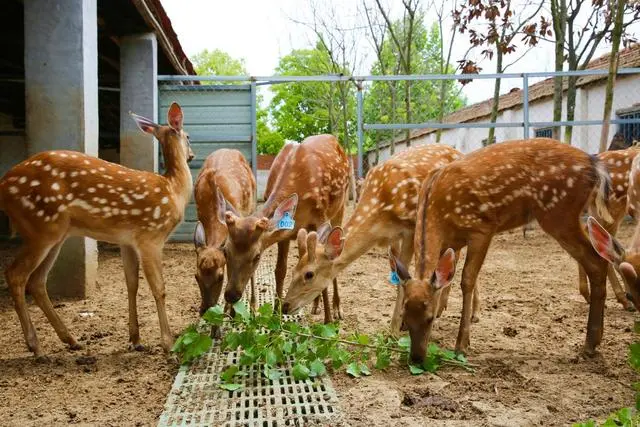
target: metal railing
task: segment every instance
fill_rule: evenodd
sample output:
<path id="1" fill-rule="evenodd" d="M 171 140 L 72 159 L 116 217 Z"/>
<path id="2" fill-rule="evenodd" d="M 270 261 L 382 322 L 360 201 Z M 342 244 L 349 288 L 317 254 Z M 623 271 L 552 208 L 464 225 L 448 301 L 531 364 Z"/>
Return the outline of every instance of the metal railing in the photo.
<path id="1" fill-rule="evenodd" d="M 537 78 L 608 76 L 608 69 L 590 69 L 586 70 L 554 72 L 550 71 L 518 73 L 486 74 L 450 74 L 396 75 L 375 75 L 355 76 L 333 75 L 295 76 L 200 76 L 166 75 L 157 76 L 160 82 L 191 82 L 195 81 L 236 82 L 248 82 L 253 86 L 259 86 L 286 83 L 325 82 L 353 82 L 356 88 L 356 118 L 357 124 L 358 176 L 363 177 L 364 131 L 432 129 L 480 128 L 523 128 L 523 138 L 529 138 L 531 128 L 567 126 L 586 126 L 601 125 L 603 120 L 588 120 L 558 121 L 530 120 L 530 80 Z M 522 120 L 512 120 L 508 122 L 467 122 L 451 123 L 433 122 L 411 123 L 365 123 L 363 119 L 365 82 L 386 81 L 400 81 L 485 80 L 487 79 L 519 79 L 522 83 Z M 631 119 L 610 119 L 611 125 L 640 124 L 640 117 Z M 617 71 L 617 76 L 632 75 L 640 75 L 640 68 L 622 68 Z M 640 96 L 631 94 L 636 97 L 634 105 L 640 101 Z"/>

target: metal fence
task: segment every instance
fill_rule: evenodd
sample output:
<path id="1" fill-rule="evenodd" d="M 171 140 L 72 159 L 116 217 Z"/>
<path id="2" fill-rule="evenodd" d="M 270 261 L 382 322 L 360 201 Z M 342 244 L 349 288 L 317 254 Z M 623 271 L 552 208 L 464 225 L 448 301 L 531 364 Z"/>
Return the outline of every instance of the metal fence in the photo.
<path id="1" fill-rule="evenodd" d="M 536 136 L 550 136 L 554 127 L 560 127 L 561 134 L 573 129 L 572 144 L 590 152 L 598 151 L 603 111 L 605 86 L 608 69 L 591 69 L 576 71 L 511 73 L 495 74 L 343 76 L 338 75 L 298 76 L 189 76 L 190 81 L 185 81 L 185 76 L 158 76 L 161 82 L 180 82 L 187 85 L 193 85 L 193 80 L 203 82 L 249 82 L 253 85 L 260 86 L 288 83 L 303 84 L 307 82 L 352 82 L 355 86 L 358 163 L 357 172 L 359 177 L 363 177 L 365 159 L 368 164 L 383 160 L 391 154 L 391 144 L 400 151 L 410 145 L 434 142 L 438 138 L 444 143 L 454 146 L 463 152 L 471 151 L 487 144 L 488 129 L 495 128 L 495 141 Z M 510 91 L 500 96 L 498 116 L 494 123 L 488 119 L 493 100 L 489 99 L 446 112 L 442 120 L 429 121 L 417 123 L 385 122 L 379 118 L 367 123 L 364 117 L 364 107 L 368 93 L 377 82 L 431 82 L 454 81 L 458 88 L 461 81 L 470 80 L 469 86 L 494 82 L 499 78 L 503 87 L 515 86 Z M 618 70 L 611 120 L 610 137 L 619 132 L 627 142 L 640 138 L 640 68 L 623 68 Z M 574 120 L 553 121 L 553 83 L 555 78 L 561 78 L 565 87 L 570 79 L 575 79 L 576 87 L 575 111 Z M 390 131 L 410 131 L 410 138 L 391 136 L 388 141 L 378 141 L 366 154 L 364 150 L 365 134 Z M 566 117 L 566 94 L 565 90 L 562 118 Z M 423 101 L 414 98 L 416 105 Z"/>

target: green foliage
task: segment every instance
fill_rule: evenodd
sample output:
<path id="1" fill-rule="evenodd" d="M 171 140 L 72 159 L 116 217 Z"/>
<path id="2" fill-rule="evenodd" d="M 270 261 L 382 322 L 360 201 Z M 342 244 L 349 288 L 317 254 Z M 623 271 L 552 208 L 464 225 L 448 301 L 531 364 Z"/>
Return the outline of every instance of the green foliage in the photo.
<path id="1" fill-rule="evenodd" d="M 398 82 L 376 81 L 372 83 L 365 99 L 363 116 L 368 123 L 397 123 L 406 121 L 406 106 L 404 98 L 406 85 L 410 83 L 410 96 L 411 122 L 416 123 L 432 121 L 438 121 L 440 117 L 457 110 L 465 105 L 466 101 L 460 93 L 460 87 L 455 80 Z M 455 74 L 455 69 L 451 66 L 445 69 L 440 49 L 442 43 L 437 23 L 428 28 L 421 18 L 416 20 L 411 48 L 411 74 Z M 376 75 L 405 73 L 401 68 L 401 57 L 390 34 L 386 34 L 380 57 L 372 66 L 371 74 Z M 401 38 L 409 33 L 402 28 L 406 24 L 401 19 L 393 22 L 394 33 Z M 372 136 L 380 140 L 389 140 L 392 136 L 392 131 L 378 131 Z M 365 144 L 368 150 L 374 145 L 374 141 L 369 137 Z M 403 40 L 399 40 L 402 45 L 407 43 Z"/>
<path id="2" fill-rule="evenodd" d="M 198 75 L 236 76 L 242 76 L 247 75 L 244 58 L 237 59 L 225 52 L 219 49 L 215 49 L 211 51 L 205 49 L 190 58 Z M 203 84 L 228 84 L 233 82 L 203 82 Z"/>
<path id="3" fill-rule="evenodd" d="M 323 133 L 330 133 L 336 135 L 343 145 L 348 146 L 348 135 L 353 135 L 355 128 L 355 86 L 350 82 L 332 83 L 328 82 L 281 83 L 270 87 L 274 95 L 268 107 L 269 112 L 273 119 L 275 131 L 285 139 L 300 141 L 311 135 Z M 329 54 L 319 42 L 316 47 L 311 49 L 298 49 L 281 58 L 278 66 L 275 71 L 277 75 L 303 76 L 336 73 Z M 350 74 L 347 69 L 337 71 L 344 74 Z M 344 117 L 346 108 L 347 124 L 345 130 Z"/>
<path id="4" fill-rule="evenodd" d="M 618 426 L 633 427 L 640 426 L 640 383 L 637 382 L 632 385 L 636 391 L 635 408 L 627 407 L 619 410 L 609 416 L 600 427 L 614 427 Z M 640 372 L 640 340 L 629 345 L 629 350 L 628 361 L 630 365 L 636 372 Z M 598 427 L 599 425 L 593 420 L 587 420 L 589 421 L 573 424 L 573 427 Z M 636 323 L 634 328 L 636 333 L 638 333 L 638 323 Z"/>
<path id="5" fill-rule="evenodd" d="M 372 336 L 356 332 L 342 338 L 338 323 L 305 326 L 294 322 L 284 321 L 279 313 L 274 312 L 270 303 L 261 306 L 255 315 L 250 313 L 244 303 L 240 301 L 234 305 L 235 315 L 233 319 L 223 312 L 222 306 L 211 307 L 202 317 L 206 324 L 220 326 L 226 319 L 234 328 L 226 332 L 220 343 L 222 350 L 241 349 L 239 364 L 227 367 L 221 374 L 221 388 L 232 391 L 240 388 L 236 377 L 245 375 L 244 367 L 255 364 L 260 366 L 265 377 L 275 381 L 282 375 L 281 364 L 291 357 L 295 361 L 291 374 L 298 380 L 320 377 L 326 374 L 328 369 L 337 370 L 342 369 L 352 377 L 371 376 L 370 365 L 381 371 L 390 366 L 394 355 L 400 363 L 408 365 L 411 373 L 434 372 L 444 364 L 472 370 L 466 359 L 449 350 L 443 350 L 433 343 L 429 345 L 427 357 L 421 366 L 407 364 L 410 337 L 394 338 L 379 334 Z M 199 334 L 194 326 L 189 326 L 179 338 L 172 351 L 179 354 L 183 363 L 187 364 L 208 351 L 212 343 L 210 336 Z"/>

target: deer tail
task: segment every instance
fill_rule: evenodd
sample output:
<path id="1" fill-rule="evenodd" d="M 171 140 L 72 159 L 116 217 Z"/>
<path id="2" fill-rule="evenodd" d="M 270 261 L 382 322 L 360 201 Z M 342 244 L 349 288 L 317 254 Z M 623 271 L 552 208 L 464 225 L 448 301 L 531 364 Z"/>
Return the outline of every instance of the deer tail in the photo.
<path id="1" fill-rule="evenodd" d="M 596 176 L 595 189 L 595 198 L 594 202 L 597 214 L 604 222 L 612 223 L 613 219 L 608 208 L 609 202 L 609 198 L 611 191 L 611 179 L 606 167 L 596 156 L 592 156 Z"/>

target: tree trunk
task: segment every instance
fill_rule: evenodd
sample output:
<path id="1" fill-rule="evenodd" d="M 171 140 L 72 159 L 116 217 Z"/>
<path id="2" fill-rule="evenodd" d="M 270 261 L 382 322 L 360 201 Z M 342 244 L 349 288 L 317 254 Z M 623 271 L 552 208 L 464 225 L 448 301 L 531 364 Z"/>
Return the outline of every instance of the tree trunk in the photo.
<path id="1" fill-rule="evenodd" d="M 610 56 L 609 70 L 607 80 L 605 95 L 605 100 L 603 116 L 603 124 L 601 134 L 599 152 L 604 152 L 607 148 L 607 142 L 608 138 L 613 97 L 613 90 L 615 85 L 616 75 L 618 67 L 618 55 L 622 32 L 624 9 L 625 0 L 617 0 L 615 7 L 614 27 L 612 33 L 612 44 Z"/>
<path id="2" fill-rule="evenodd" d="M 396 122 L 397 112 L 397 107 L 396 100 L 397 102 L 396 90 L 397 86 L 396 85 L 396 81 L 394 81 L 390 84 L 391 94 L 391 122 L 394 123 Z M 396 136 L 395 130 L 392 130 L 390 146 L 390 156 L 393 156 L 395 152 L 395 134 Z"/>
<path id="3" fill-rule="evenodd" d="M 564 49 L 566 25 L 566 12 L 567 14 L 566 0 L 552 0 L 551 5 L 554 31 L 555 35 L 555 71 L 563 71 L 564 59 Z M 553 122 L 562 121 L 562 111 L 563 77 L 555 77 L 554 82 L 553 109 Z M 560 126 L 553 126 L 552 137 L 559 140 L 561 138 L 560 131 Z"/>
<path id="4" fill-rule="evenodd" d="M 577 82 L 578 76 L 569 76 L 568 81 L 567 94 L 566 121 L 571 122 L 575 119 L 575 106 L 576 102 Z M 572 141 L 572 134 L 573 126 L 568 124 L 565 128 L 564 138 L 564 142 L 570 145 Z"/>
<path id="5" fill-rule="evenodd" d="M 493 100 L 490 118 L 490 123 L 496 123 L 497 118 L 498 114 L 499 102 L 501 79 L 497 78 L 495 82 Z M 496 73 L 502 73 L 503 59 L 503 53 L 497 48 L 497 58 Z M 495 136 L 495 128 L 490 128 L 487 143 L 487 145 L 492 144 Z"/>

